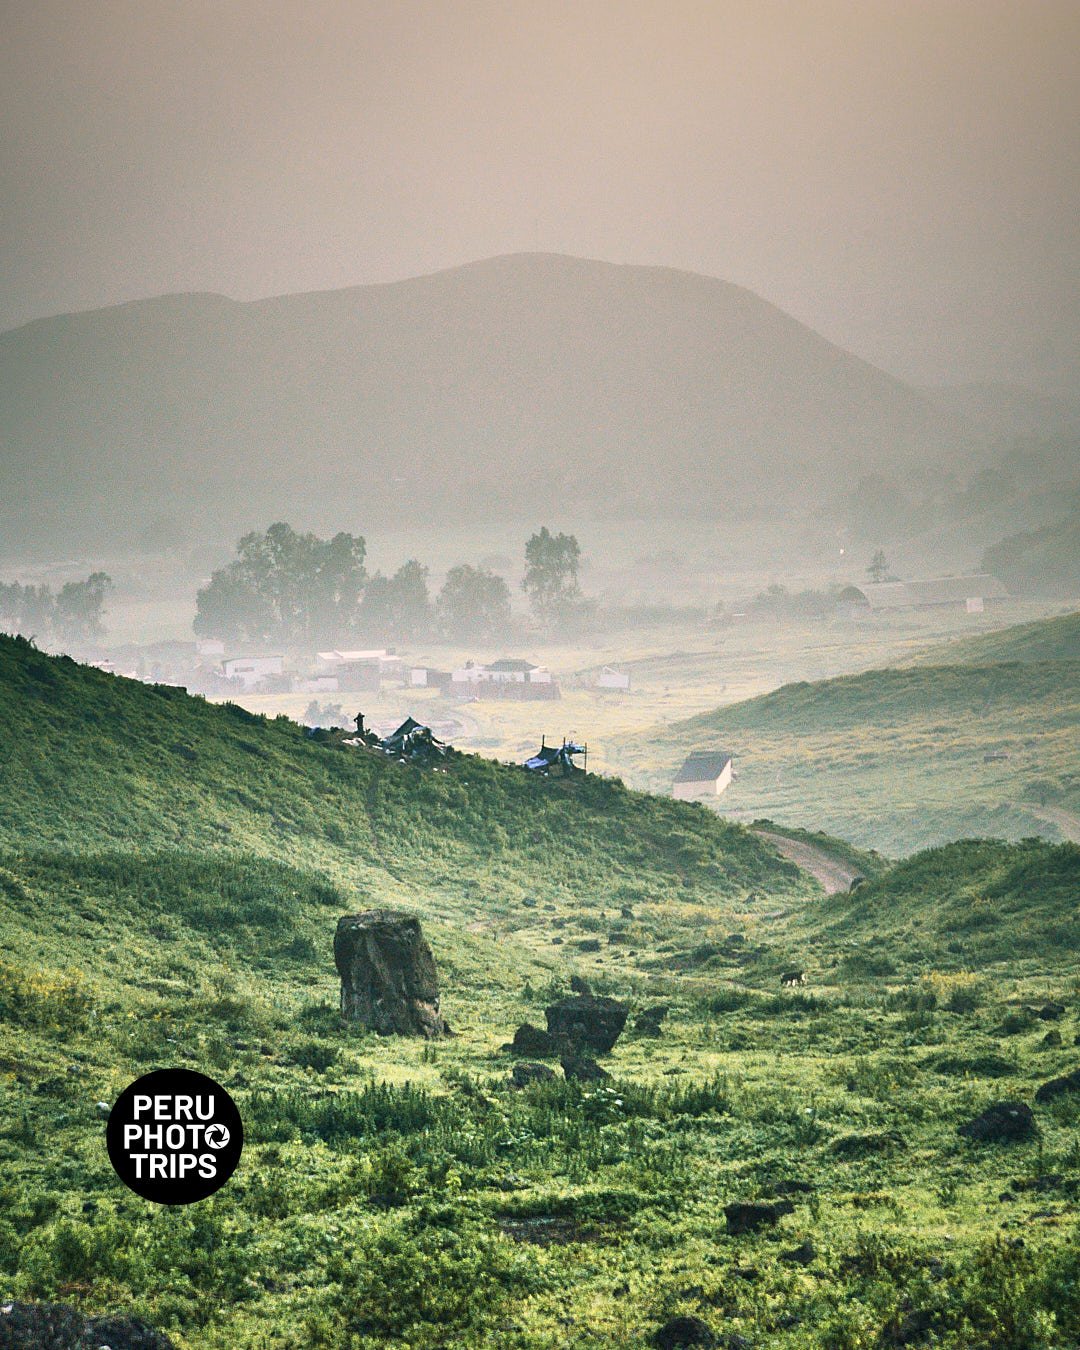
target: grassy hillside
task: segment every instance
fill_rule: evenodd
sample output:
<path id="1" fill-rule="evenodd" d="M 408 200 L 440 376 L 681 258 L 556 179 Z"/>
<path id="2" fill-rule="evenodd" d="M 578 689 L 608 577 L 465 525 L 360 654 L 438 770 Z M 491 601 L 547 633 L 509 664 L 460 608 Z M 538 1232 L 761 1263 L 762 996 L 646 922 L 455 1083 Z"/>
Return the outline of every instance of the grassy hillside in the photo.
<path id="1" fill-rule="evenodd" d="M 769 817 L 782 824 L 812 826 L 894 856 L 966 835 L 1018 838 L 1042 833 L 1054 839 L 1071 832 L 1070 818 L 1080 810 L 1080 662 L 1032 660 L 988 665 L 923 666 L 877 671 L 813 683 L 792 683 L 769 695 L 715 711 L 664 729 L 627 750 L 638 776 L 659 792 L 668 788 L 688 749 L 718 745 L 734 753 L 738 778 L 719 801 L 717 810 L 737 818 Z M 641 765 L 656 765 L 643 775 Z"/>
<path id="2" fill-rule="evenodd" d="M 918 662 L 924 664 L 992 664 L 1008 662 L 1080 661 L 1080 611 L 1011 627 L 973 637 L 953 639 L 935 644 Z"/>
<path id="3" fill-rule="evenodd" d="M 1011 1145 L 969 1145 L 956 1127 L 995 1098 L 1033 1099 L 1036 1085 L 1077 1065 L 1075 904 L 1080 852 L 1068 846 L 964 843 L 910 861 L 828 901 L 754 837 L 699 808 L 643 797 L 605 781 L 545 782 L 463 755 L 434 772 L 312 742 L 297 728 L 111 678 L 0 639 L 0 1088 L 0 1297 L 69 1300 L 89 1310 L 124 1309 L 167 1329 L 182 1350 L 357 1350 L 392 1345 L 421 1350 L 549 1350 L 616 1345 L 645 1350 L 658 1326 L 676 1314 L 701 1318 L 731 1345 L 862 1350 L 927 1341 L 954 1350 L 1066 1350 L 1080 1335 L 1080 1252 L 1069 1217 L 1080 1189 L 1079 1097 L 1036 1106 L 1038 1137 Z M 236 1096 L 248 1141 L 238 1174 L 214 1197 L 190 1208 L 158 1209 L 123 1190 L 104 1155 L 102 1110 L 135 1075 L 167 1063 L 209 1072 Z M 418 911 L 436 954 L 453 1037 L 438 1042 L 386 1039 L 341 1027 L 330 943 L 338 914 L 383 901 Z M 566 988 L 572 970 L 631 1005 L 631 1025 L 606 1061 L 608 1084 L 552 1082 L 512 1091 L 504 1041 Z M 783 1200 L 791 1207 L 760 1233 L 728 1234 L 724 1205 Z M 669 1010 L 659 1038 L 633 1030 L 638 1011 L 662 1002 Z M 1051 996 L 1067 1006 L 1051 1025 L 1025 1010 Z M 804 969 L 806 989 L 780 989 L 781 972 Z"/>

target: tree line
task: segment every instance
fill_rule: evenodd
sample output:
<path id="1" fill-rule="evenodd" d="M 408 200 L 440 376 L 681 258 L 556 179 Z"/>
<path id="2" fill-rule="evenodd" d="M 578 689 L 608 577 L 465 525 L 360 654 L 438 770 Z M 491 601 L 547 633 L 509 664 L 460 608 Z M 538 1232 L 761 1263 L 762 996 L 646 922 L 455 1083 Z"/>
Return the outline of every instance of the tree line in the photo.
<path id="1" fill-rule="evenodd" d="M 0 629 L 47 641 L 79 643 L 92 642 L 104 636 L 103 617 L 105 602 L 114 584 L 105 572 L 94 572 L 84 580 L 67 583 L 56 592 L 46 585 L 24 585 L 17 583 L 0 583 Z"/>
<path id="2" fill-rule="evenodd" d="M 429 587 L 430 568 L 412 558 L 391 574 L 367 573 L 365 538 L 341 532 L 326 540 L 278 522 L 262 533 L 252 532 L 238 542 L 235 559 L 216 571 L 198 593 L 194 632 L 199 636 L 246 643 L 330 643 L 360 634 L 367 640 L 406 641 L 432 637 L 497 641 L 512 633 L 512 595 L 508 582 L 489 568 L 463 563 L 450 569 L 437 595 Z M 522 583 L 533 615 L 544 627 L 554 627 L 583 614 L 586 604 L 577 580 L 582 553 L 576 537 L 543 528 L 526 541 Z"/>

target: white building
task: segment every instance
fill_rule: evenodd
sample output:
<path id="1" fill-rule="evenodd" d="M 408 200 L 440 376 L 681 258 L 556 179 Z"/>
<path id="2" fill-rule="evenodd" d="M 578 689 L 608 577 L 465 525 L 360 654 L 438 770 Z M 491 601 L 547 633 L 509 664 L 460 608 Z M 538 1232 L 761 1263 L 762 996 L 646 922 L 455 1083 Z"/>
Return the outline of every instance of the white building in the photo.
<path id="1" fill-rule="evenodd" d="M 223 661 L 221 666 L 224 677 L 229 680 L 235 680 L 246 690 L 250 690 L 268 677 L 282 675 L 284 671 L 284 657 L 280 655 L 268 655 L 266 656 L 244 656 L 229 658 Z"/>
<path id="2" fill-rule="evenodd" d="M 624 692 L 629 692 L 631 687 L 631 675 L 627 672 L 623 672 L 611 666 L 604 666 L 595 681 L 595 688 Z"/>
<path id="3" fill-rule="evenodd" d="M 730 753 L 718 750 L 707 750 L 690 752 L 675 779 L 673 787 L 673 796 L 678 799 L 695 800 L 720 795 L 732 781 L 733 769 L 732 757 Z"/>

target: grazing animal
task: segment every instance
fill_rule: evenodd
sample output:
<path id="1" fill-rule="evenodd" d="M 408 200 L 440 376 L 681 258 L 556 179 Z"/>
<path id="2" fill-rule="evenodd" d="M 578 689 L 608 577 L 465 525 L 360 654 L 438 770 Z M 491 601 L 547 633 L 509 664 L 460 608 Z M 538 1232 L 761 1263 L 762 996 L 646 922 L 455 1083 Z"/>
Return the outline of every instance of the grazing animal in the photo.
<path id="1" fill-rule="evenodd" d="M 782 987 L 792 987 L 798 985 L 804 985 L 806 981 L 805 971 L 790 971 L 781 974 L 781 983 Z"/>

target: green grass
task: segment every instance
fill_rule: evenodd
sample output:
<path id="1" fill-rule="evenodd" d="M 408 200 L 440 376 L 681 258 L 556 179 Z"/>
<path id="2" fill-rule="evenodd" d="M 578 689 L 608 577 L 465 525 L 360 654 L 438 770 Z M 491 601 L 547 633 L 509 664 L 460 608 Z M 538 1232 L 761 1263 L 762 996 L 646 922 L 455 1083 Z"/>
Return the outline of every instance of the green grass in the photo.
<path id="1" fill-rule="evenodd" d="M 658 732 L 634 748 L 639 758 L 647 754 L 656 765 L 651 779 L 658 791 L 670 782 L 686 751 L 697 745 L 719 745 L 734 753 L 737 780 L 717 802 L 718 812 L 740 820 L 766 816 L 784 825 L 813 827 L 894 856 L 967 835 L 1019 838 L 1039 834 L 1060 839 L 1062 826 L 1039 812 L 1047 806 L 1073 816 L 1080 806 L 1080 662 L 1061 660 L 890 669 L 813 683 L 792 683 L 769 695 L 700 716 Z"/>
<path id="2" fill-rule="evenodd" d="M 185 1350 L 359 1350 L 378 1347 L 532 1350 L 615 1345 L 642 1350 L 665 1317 L 688 1312 L 758 1347 L 880 1350 L 917 1325 L 947 1350 L 1066 1350 L 1080 1338 L 1080 1255 L 1071 1218 L 1080 1189 L 1079 1100 L 1036 1107 L 1039 1138 L 1009 1147 L 967 1145 L 955 1127 L 993 1099 L 1024 1098 L 1077 1063 L 1076 848 L 967 841 L 881 869 L 854 895 L 825 898 L 759 840 L 701 808 L 645 797 L 607 781 L 544 782 L 473 757 L 453 756 L 441 774 L 311 742 L 297 729 L 96 674 L 0 639 L 0 1089 L 0 1294 L 129 1311 L 167 1329 Z M 141 1072 L 169 1063 L 209 1072 L 235 1094 L 248 1134 L 242 1166 L 223 1191 L 193 1208 L 159 1209 L 126 1192 L 109 1168 L 98 1108 Z M 339 1024 L 331 937 L 339 913 L 383 901 L 418 911 L 436 956 L 453 1037 L 436 1043 L 376 1037 Z M 660 1039 L 627 1032 L 606 1062 L 613 1082 L 585 1088 L 560 1081 L 512 1092 L 503 1041 L 566 988 L 572 970 L 639 1009 L 661 1001 L 671 1008 Z M 809 1183 L 775 1230 L 737 1238 L 724 1232 L 724 1204 L 771 1197 L 791 1179 Z M 1068 1010 L 1048 1024 L 1027 1010 L 1053 996 Z M 782 970 L 805 969 L 806 989 L 780 989 Z M 805 1268 L 784 1256 L 807 1240 L 817 1252 Z M 578 955 L 583 938 L 600 938 L 598 954 Z"/>
<path id="3" fill-rule="evenodd" d="M 975 637 L 961 638 L 934 645 L 920 660 L 935 665 L 948 664 L 994 664 L 1004 662 L 1080 661 L 1080 613 L 1074 613 L 1014 626 Z"/>

